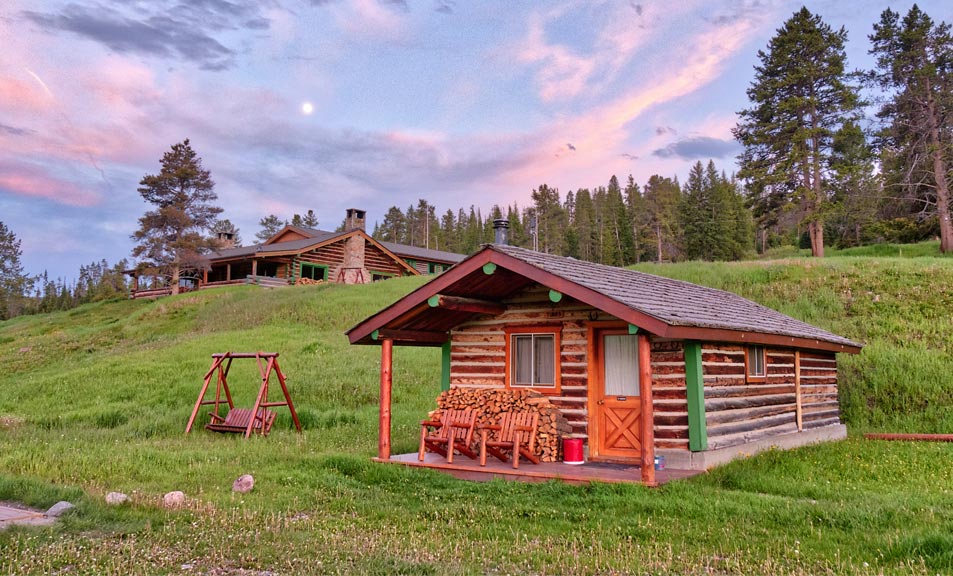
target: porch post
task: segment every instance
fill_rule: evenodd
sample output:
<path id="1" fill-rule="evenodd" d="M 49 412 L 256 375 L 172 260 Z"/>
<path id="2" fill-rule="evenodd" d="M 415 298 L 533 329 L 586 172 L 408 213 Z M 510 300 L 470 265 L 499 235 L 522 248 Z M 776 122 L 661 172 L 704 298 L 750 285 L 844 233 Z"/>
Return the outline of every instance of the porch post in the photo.
<path id="1" fill-rule="evenodd" d="M 638 340 L 639 376 L 641 412 L 641 480 L 644 485 L 656 485 L 654 461 L 655 456 L 654 443 L 654 417 L 652 391 L 651 347 L 648 335 L 644 333 L 639 333 Z"/>
<path id="2" fill-rule="evenodd" d="M 226 281 L 230 281 L 231 279 L 231 265 L 230 263 L 226 265 Z"/>
<path id="3" fill-rule="evenodd" d="M 253 258 L 252 263 L 252 270 L 251 275 L 253 276 L 257 276 L 257 260 Z"/>
<path id="4" fill-rule="evenodd" d="M 381 341 L 381 354 L 380 404 L 379 423 L 379 435 L 378 458 L 382 460 L 389 460 L 391 447 L 391 404 L 393 339 L 386 338 Z"/>
<path id="5" fill-rule="evenodd" d="M 132 293 L 135 294 L 139 289 L 139 278 L 138 273 L 132 275 Z"/>
<path id="6" fill-rule="evenodd" d="M 202 284 L 204 285 L 208 283 L 208 268 L 204 268 L 203 271 L 203 275 Z"/>

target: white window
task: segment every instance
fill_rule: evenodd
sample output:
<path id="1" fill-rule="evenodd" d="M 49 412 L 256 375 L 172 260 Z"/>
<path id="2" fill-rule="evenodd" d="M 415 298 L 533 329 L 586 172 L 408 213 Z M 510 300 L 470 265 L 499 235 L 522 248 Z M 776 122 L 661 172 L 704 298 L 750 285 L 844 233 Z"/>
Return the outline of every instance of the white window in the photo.
<path id="1" fill-rule="evenodd" d="M 748 347 L 746 360 L 747 370 L 747 375 L 749 379 L 753 379 L 764 378 L 766 375 L 765 350 L 764 346 L 753 345 Z"/>
<path id="2" fill-rule="evenodd" d="M 511 368 L 510 385 L 514 387 L 554 388 L 557 386 L 556 335 L 552 333 L 515 333 L 510 335 L 510 364 Z"/>

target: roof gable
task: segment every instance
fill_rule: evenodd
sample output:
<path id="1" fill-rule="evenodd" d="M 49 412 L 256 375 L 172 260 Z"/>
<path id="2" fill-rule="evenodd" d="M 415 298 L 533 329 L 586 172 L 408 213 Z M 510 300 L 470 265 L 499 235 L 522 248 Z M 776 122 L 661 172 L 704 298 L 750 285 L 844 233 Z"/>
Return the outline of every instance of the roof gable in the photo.
<path id="1" fill-rule="evenodd" d="M 545 254 L 511 246 L 489 245 L 441 276 L 348 331 L 352 343 L 367 343 L 371 332 L 383 328 L 415 329 L 430 323 L 436 329 L 450 330 L 452 320 L 460 323 L 471 317 L 426 309 L 427 299 L 436 294 L 446 294 L 500 301 L 529 283 L 536 282 L 615 316 L 659 336 L 678 338 L 780 344 L 837 351 L 859 352 L 861 345 L 763 306 L 732 293 L 635 271 Z M 493 264 L 502 268 L 508 281 L 494 288 L 481 288 L 479 275 L 484 264 Z M 426 316 L 442 314 L 443 322 Z"/>

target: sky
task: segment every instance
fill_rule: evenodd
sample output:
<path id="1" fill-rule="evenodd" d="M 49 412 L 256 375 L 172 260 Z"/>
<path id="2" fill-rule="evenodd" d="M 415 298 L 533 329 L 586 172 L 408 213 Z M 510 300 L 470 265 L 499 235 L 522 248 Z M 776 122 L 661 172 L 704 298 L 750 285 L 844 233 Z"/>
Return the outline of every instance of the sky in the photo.
<path id="1" fill-rule="evenodd" d="M 130 256 L 139 217 L 150 208 L 135 190 L 143 175 L 159 173 L 161 155 L 186 138 L 211 173 L 224 217 L 236 224 L 246 245 L 252 243 L 261 217 L 274 213 L 285 219 L 313 208 L 323 229 L 336 229 L 349 207 L 366 209 L 371 229 L 392 205 L 405 209 L 423 197 L 440 213 L 474 205 L 485 213 L 493 204 L 528 206 L 532 190 L 544 183 L 565 192 L 605 185 L 613 174 L 643 184 L 653 173 L 685 179 L 692 164 L 711 160 L 730 173 L 740 150 L 730 133 L 744 107 L 758 52 L 803 3 L 768 0 L 469 2 L 449 0 L 135 0 L 116 2 L 5 0 L 0 5 L 0 220 L 20 238 L 25 272 L 75 280 L 80 265 L 105 259 L 111 264 Z M 867 36 L 886 6 L 905 14 L 912 3 L 834 0 L 805 3 L 831 26 L 848 29 L 848 66 L 870 67 Z M 950 21 L 951 9 L 939 0 L 918 2 L 933 19 Z"/>

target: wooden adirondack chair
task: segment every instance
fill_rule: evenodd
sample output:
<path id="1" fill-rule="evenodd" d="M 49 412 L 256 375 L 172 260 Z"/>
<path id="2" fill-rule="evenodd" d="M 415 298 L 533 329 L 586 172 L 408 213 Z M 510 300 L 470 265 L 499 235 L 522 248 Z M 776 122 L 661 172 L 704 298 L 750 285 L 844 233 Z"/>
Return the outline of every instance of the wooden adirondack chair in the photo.
<path id="1" fill-rule="evenodd" d="M 446 458 L 448 463 L 452 463 L 455 450 L 475 460 L 477 455 L 472 446 L 477 413 L 472 410 L 442 410 L 437 414 L 438 419 L 422 421 L 418 459 L 423 462 L 426 449 L 440 454 Z"/>
<path id="2" fill-rule="evenodd" d="M 480 458 L 480 465 L 485 466 L 488 452 L 505 463 L 509 458 L 507 451 L 512 455 L 513 468 L 518 468 L 521 454 L 535 464 L 539 464 L 539 459 L 535 452 L 536 436 L 539 416 L 538 412 L 503 412 L 497 424 L 481 427 Z"/>

